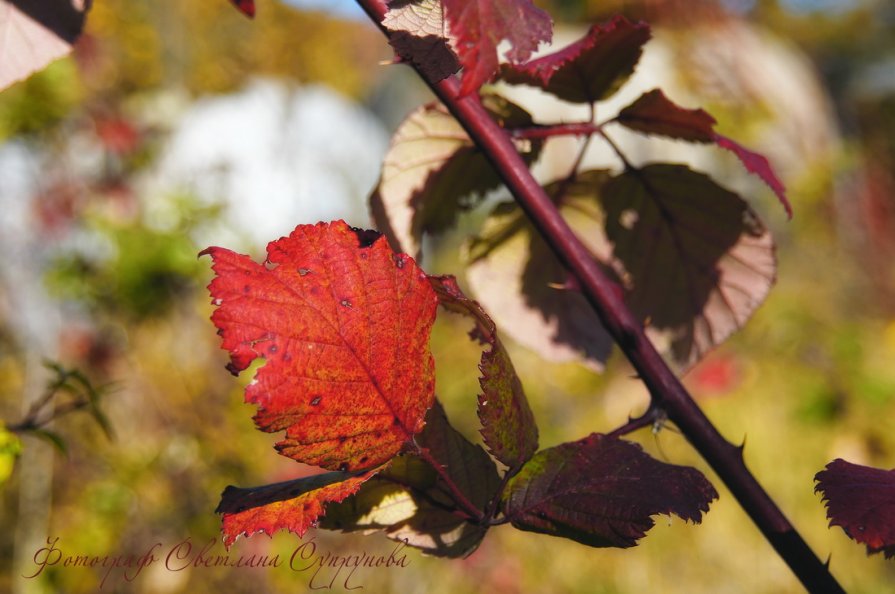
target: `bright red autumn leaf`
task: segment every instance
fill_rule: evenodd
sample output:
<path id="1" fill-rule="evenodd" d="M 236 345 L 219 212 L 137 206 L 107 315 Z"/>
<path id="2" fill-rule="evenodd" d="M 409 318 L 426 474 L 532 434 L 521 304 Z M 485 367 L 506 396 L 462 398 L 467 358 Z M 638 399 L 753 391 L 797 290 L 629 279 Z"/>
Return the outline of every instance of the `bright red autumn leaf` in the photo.
<path id="1" fill-rule="evenodd" d="M 486 445 L 495 457 L 512 470 L 518 469 L 536 452 L 538 445 L 538 430 L 520 380 L 505 348 L 497 335 L 495 324 L 478 303 L 466 297 L 453 276 L 430 277 L 442 305 L 446 309 L 469 316 L 476 320 L 475 335 L 491 347 L 482 354 L 479 368 L 482 374 L 479 381 L 482 392 L 478 398 L 478 413 L 482 426 L 481 432 Z"/>
<path id="2" fill-rule="evenodd" d="M 215 513 L 222 513 L 222 528 L 225 546 L 229 548 L 240 535 L 250 536 L 261 531 L 271 537 L 274 532 L 283 529 L 291 531 L 301 537 L 308 529 L 317 525 L 318 518 L 324 514 L 326 503 L 338 503 L 358 491 L 361 485 L 381 469 L 377 468 L 355 476 L 342 472 L 332 472 L 257 488 L 237 488 L 229 485 L 222 494 L 222 499 Z"/>
<path id="3" fill-rule="evenodd" d="M 632 23 L 620 15 L 605 23 L 592 26 L 584 38 L 554 53 L 521 65 L 504 65 L 501 69 L 501 79 L 511 84 L 523 84 L 539 87 L 563 100 L 579 103 L 592 103 L 609 97 L 631 76 L 640 58 L 643 46 L 651 37 L 650 27 L 644 23 Z"/>
<path id="4" fill-rule="evenodd" d="M 230 0 L 233 5 L 241 12 L 249 18 L 254 18 L 256 9 L 255 7 L 254 0 Z"/>
<path id="5" fill-rule="evenodd" d="M 287 431 L 276 447 L 284 456 L 329 469 L 352 470 L 372 468 L 390 460 L 424 425 L 424 415 L 434 400 L 434 365 L 428 342 L 438 300 L 425 274 L 408 255 L 393 253 L 384 239 L 374 232 L 355 230 L 342 221 L 298 226 L 291 235 L 268 244 L 267 259 L 262 265 L 243 255 L 218 247 L 207 248 L 217 275 L 208 287 L 217 308 L 211 317 L 222 338 L 222 347 L 231 353 L 228 369 L 236 375 L 260 357 L 266 361 L 246 390 L 246 401 L 258 405 L 255 423 L 266 432 Z"/>
<path id="6" fill-rule="evenodd" d="M 693 468 L 663 463 L 648 456 L 639 445 L 600 434 L 593 434 L 581 440 L 564 444 L 538 452 L 509 483 L 504 495 L 504 512 L 515 528 L 568 538 L 593 547 L 632 547 L 654 525 L 653 514 L 673 514 L 697 524 L 718 494 L 702 473 Z"/>
<path id="7" fill-rule="evenodd" d="M 552 37 L 552 20 L 546 12 L 535 7 L 530 0 L 442 0 L 454 48 L 464 69 L 462 79 L 460 95 L 464 96 L 477 90 L 494 75 L 498 67 L 498 46 L 505 41 L 511 46 L 505 55 L 512 64 L 526 61 L 542 42 L 549 42 Z"/>
<path id="8" fill-rule="evenodd" d="M 841 459 L 837 459 L 827 465 L 826 469 L 816 474 L 815 479 L 818 483 L 814 492 L 822 492 L 831 526 L 840 526 L 850 538 L 867 546 L 868 554 L 883 552 L 886 558 L 895 558 L 895 470 L 885 470 L 854 464 Z"/>
<path id="9" fill-rule="evenodd" d="M 0 1 L 0 90 L 44 68 L 51 62 L 68 54 L 72 46 L 81 33 L 90 4 L 90 0 L 27 0 L 22 2 Z"/>
<path id="10" fill-rule="evenodd" d="M 635 102 L 621 110 L 614 120 L 633 130 L 648 134 L 659 135 L 693 142 L 714 143 L 718 146 L 734 153 L 748 171 L 760 177 L 776 195 L 783 206 L 789 218 L 793 215 L 792 207 L 787 198 L 784 186 L 765 157 L 747 149 L 734 141 L 713 131 L 717 120 L 702 109 L 686 109 L 678 106 L 665 97 L 661 90 L 655 89 L 640 96 Z"/>

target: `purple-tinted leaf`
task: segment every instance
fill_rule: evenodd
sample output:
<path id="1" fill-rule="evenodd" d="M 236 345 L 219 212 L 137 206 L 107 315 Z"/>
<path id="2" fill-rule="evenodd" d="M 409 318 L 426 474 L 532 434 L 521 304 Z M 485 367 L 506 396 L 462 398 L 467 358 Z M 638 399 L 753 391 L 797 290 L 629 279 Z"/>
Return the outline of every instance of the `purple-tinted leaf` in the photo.
<path id="1" fill-rule="evenodd" d="M 384 161 L 380 181 L 370 200 L 372 213 L 377 227 L 387 236 L 394 250 L 419 256 L 423 233 L 437 234 L 453 226 L 459 213 L 477 205 L 487 192 L 500 186 L 501 180 L 485 157 L 475 146 L 455 119 L 439 104 L 429 104 L 418 109 L 405 120 L 396 132 Z M 486 95 L 482 102 L 500 125 L 515 127 L 532 125 L 531 116 L 521 108 L 496 95 Z M 529 163 L 537 157 L 541 144 L 532 142 L 523 156 Z"/>
<path id="2" fill-rule="evenodd" d="M 681 367 L 688 367 L 742 326 L 764 299 L 775 279 L 776 265 L 772 237 L 742 198 L 718 185 L 707 176 L 680 165 L 661 164 L 628 171 L 610 180 L 604 187 L 601 196 L 606 213 L 606 235 L 614 245 L 613 256 L 620 264 L 618 272 L 628 289 L 626 300 L 632 309 L 647 325 L 648 332 L 669 342 L 672 360 Z"/>
<path id="3" fill-rule="evenodd" d="M 697 469 L 668 464 L 655 460 L 643 452 L 639 445 L 598 434 L 593 434 L 586 438 L 538 452 L 509 483 L 504 495 L 504 512 L 516 528 L 568 538 L 593 547 L 632 547 L 655 524 L 651 516 L 658 514 L 677 515 L 687 521 L 699 522 L 718 493 Z"/>
<path id="4" fill-rule="evenodd" d="M 87 12 L 90 7 L 90 0 L 8 0 L 0 2 L 0 90 L 44 68 L 51 62 L 68 54 L 72 46 L 81 33 Z"/>
<path id="5" fill-rule="evenodd" d="M 523 345 L 534 350 L 549 361 L 579 361 L 599 371 L 611 351 L 612 342 L 593 309 L 579 291 L 568 289 L 568 273 L 515 202 L 499 204 L 488 217 L 479 235 L 468 243 L 466 250 L 468 260 L 467 279 L 476 297 L 491 314 L 504 333 Z M 598 192 L 608 176 L 606 172 L 591 171 L 580 175 L 574 184 L 566 185 L 561 182 L 548 185 L 545 189 L 556 200 L 558 191 L 565 185 L 565 192 L 559 205 L 560 212 L 598 260 L 607 261 L 611 253 L 611 247 L 605 239 L 604 218 L 597 199 Z"/>
<path id="6" fill-rule="evenodd" d="M 886 558 L 895 558 L 895 470 L 885 470 L 854 464 L 841 459 L 837 459 L 827 465 L 826 469 L 816 474 L 815 479 L 818 483 L 814 491 L 822 492 L 831 526 L 840 526 L 850 538 L 867 546 L 868 554 L 883 552 Z"/>
<path id="7" fill-rule="evenodd" d="M 459 288 L 454 277 L 430 277 L 441 304 L 448 309 L 471 317 L 476 320 L 475 335 L 491 346 L 482 355 L 479 367 L 482 374 L 479 380 L 482 391 L 478 398 L 478 412 L 482 427 L 481 432 L 485 443 L 495 458 L 513 470 L 517 469 L 535 454 L 538 446 L 538 430 L 522 386 L 507 352 L 497 335 L 494 323 L 478 303 L 466 297 Z"/>
<path id="8" fill-rule="evenodd" d="M 610 97 L 633 73 L 642 53 L 642 48 L 651 35 L 649 26 L 644 23 L 633 23 L 621 16 L 617 16 L 606 23 L 592 26 L 584 38 L 556 52 L 522 65 L 505 65 L 501 67 L 501 79 L 511 84 L 522 84 L 539 87 L 563 100 L 579 103 L 590 103 Z"/>
<path id="9" fill-rule="evenodd" d="M 457 54 L 464 69 L 460 93 L 461 97 L 476 91 L 495 74 L 498 66 L 498 45 L 505 41 L 511 46 L 505 55 L 510 62 L 517 63 L 527 60 L 542 42 L 549 42 L 552 37 L 552 21 L 547 13 L 535 7 L 530 0 L 441 0 L 443 5 Z"/>

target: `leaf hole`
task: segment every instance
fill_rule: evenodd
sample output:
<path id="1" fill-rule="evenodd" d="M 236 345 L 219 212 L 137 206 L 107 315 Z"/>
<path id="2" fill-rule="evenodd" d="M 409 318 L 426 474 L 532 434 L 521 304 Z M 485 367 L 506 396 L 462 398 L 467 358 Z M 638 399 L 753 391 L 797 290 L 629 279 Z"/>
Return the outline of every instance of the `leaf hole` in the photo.
<path id="1" fill-rule="evenodd" d="M 348 470 L 348 465 L 347 463 L 343 463 L 338 467 L 340 471 L 345 472 Z"/>
<path id="2" fill-rule="evenodd" d="M 405 260 L 403 256 L 404 255 L 396 255 L 395 258 L 395 263 L 397 268 L 399 269 L 403 269 L 405 264 Z"/>
<path id="3" fill-rule="evenodd" d="M 306 268 L 298 268 L 297 270 L 300 276 L 304 277 L 305 276 L 311 272 L 311 270 Z"/>
<path id="4" fill-rule="evenodd" d="M 351 302 L 349 300 L 345 299 L 344 298 L 341 302 L 341 305 L 344 307 L 351 308 L 352 306 Z"/>
<path id="5" fill-rule="evenodd" d="M 619 222 L 621 226 L 628 230 L 632 230 L 637 223 L 639 219 L 639 214 L 636 210 L 632 209 L 625 209 L 619 216 Z"/>
<path id="6" fill-rule="evenodd" d="M 313 397 L 309 404 L 312 406 L 317 406 L 320 404 L 321 400 L 322 399 L 320 395 L 316 395 L 318 396 Z"/>

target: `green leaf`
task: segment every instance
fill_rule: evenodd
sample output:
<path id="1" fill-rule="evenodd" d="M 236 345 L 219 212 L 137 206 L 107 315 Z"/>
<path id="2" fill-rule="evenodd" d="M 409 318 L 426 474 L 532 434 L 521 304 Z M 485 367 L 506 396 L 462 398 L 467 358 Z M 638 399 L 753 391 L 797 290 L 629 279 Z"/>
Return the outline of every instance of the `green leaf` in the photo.
<path id="1" fill-rule="evenodd" d="M 673 514 L 697 524 L 713 499 L 717 498 L 717 492 L 698 470 L 659 462 L 643 452 L 639 445 L 598 434 L 593 434 L 581 440 L 564 444 L 538 452 L 508 484 L 503 500 L 505 515 L 516 528 L 570 539 L 594 547 L 632 547 L 655 524 L 651 516 L 658 514 Z"/>

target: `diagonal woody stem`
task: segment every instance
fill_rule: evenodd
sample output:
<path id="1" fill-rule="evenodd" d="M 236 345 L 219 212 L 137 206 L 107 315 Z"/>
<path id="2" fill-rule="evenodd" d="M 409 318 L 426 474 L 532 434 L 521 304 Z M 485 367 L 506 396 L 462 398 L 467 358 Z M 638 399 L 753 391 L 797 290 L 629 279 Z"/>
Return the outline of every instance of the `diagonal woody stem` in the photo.
<path id="1" fill-rule="evenodd" d="M 752 520 L 809 592 L 835 593 L 844 591 L 823 563 L 817 557 L 745 465 L 741 450 L 726 440 L 705 415 L 645 335 L 641 324 L 624 303 L 622 288 L 606 276 L 537 182 L 516 150 L 509 135 L 488 116 L 477 95 L 459 96 L 460 84 L 455 76 L 434 83 L 417 69 L 419 75 L 454 116 L 491 163 L 533 224 L 563 264 L 577 278 L 583 294 L 599 316 L 604 326 L 621 348 L 648 388 L 655 406 L 662 408 L 722 480 Z M 384 0 L 356 0 L 380 28 L 386 9 Z"/>

